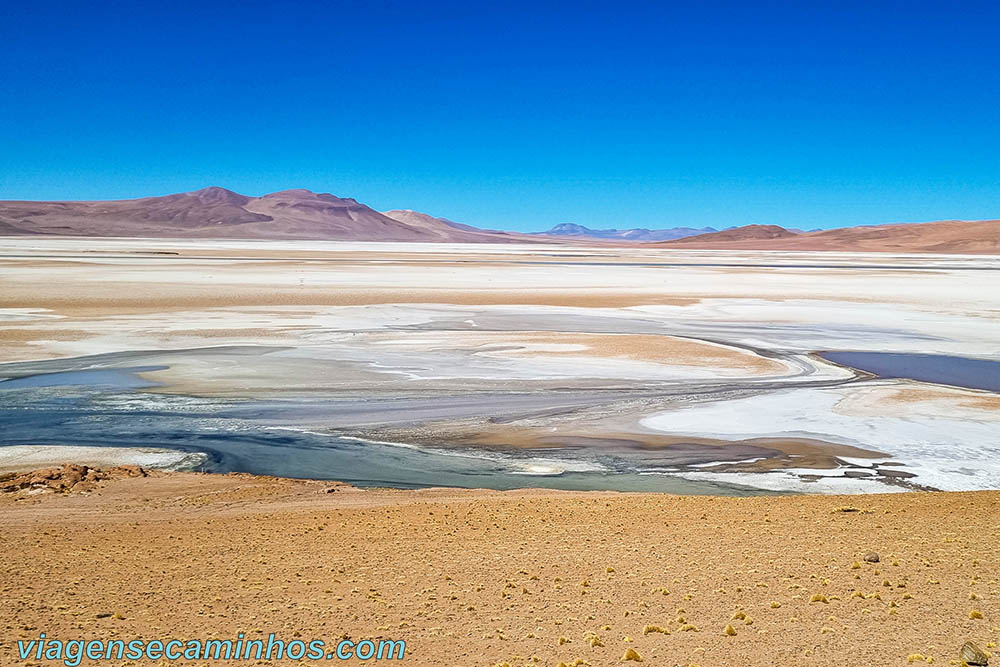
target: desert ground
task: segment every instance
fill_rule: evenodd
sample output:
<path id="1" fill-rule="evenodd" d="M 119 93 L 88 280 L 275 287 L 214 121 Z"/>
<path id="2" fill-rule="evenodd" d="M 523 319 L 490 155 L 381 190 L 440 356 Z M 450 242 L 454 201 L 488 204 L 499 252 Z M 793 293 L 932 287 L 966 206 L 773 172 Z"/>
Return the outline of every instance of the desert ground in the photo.
<path id="1" fill-rule="evenodd" d="M 455 666 L 619 665 L 630 648 L 648 665 L 857 665 L 958 664 L 960 647 L 969 640 L 991 655 L 1000 636 L 997 492 L 731 498 L 597 492 L 357 489 L 336 483 L 235 475 L 153 472 L 150 476 L 106 480 L 82 493 L 0 493 L 4 548 L 0 552 L 2 660 L 4 665 L 51 664 L 16 659 L 13 641 L 37 639 L 41 631 L 53 638 L 235 638 L 240 631 L 253 638 L 273 632 L 287 639 L 389 638 L 407 641 L 403 664 Z M 876 551 L 879 563 L 864 560 Z"/>

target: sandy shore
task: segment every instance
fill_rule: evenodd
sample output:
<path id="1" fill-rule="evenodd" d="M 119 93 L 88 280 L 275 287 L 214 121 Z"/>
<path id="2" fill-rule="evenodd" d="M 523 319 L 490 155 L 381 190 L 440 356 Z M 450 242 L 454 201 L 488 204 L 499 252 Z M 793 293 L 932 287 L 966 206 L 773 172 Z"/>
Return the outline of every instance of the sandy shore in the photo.
<path id="1" fill-rule="evenodd" d="M 343 637 L 405 639 L 407 664 L 455 666 L 617 664 L 630 647 L 650 665 L 905 665 L 914 654 L 947 666 L 966 640 L 990 648 L 1000 637 L 1000 593 L 997 572 L 1000 537 L 994 511 L 1000 492 L 926 493 L 841 497 L 722 498 L 610 493 L 361 490 L 337 484 L 234 475 L 152 472 L 150 477 L 109 481 L 90 494 L 20 496 L 0 494 L 4 547 L 0 552 L 2 664 L 21 665 L 11 651 L 15 639 L 60 638 L 230 638 L 238 632 L 333 640 Z M 877 565 L 863 560 L 873 550 L 881 555 Z"/>

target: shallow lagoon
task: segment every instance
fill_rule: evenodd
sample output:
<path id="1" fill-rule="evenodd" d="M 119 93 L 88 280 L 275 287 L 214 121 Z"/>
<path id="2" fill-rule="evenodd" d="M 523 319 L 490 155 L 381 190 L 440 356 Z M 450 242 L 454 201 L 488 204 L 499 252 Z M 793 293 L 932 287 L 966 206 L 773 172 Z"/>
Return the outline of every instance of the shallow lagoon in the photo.
<path id="1" fill-rule="evenodd" d="M 1000 392 L 1000 361 L 995 360 L 931 354 L 897 353 L 862 351 L 838 351 L 834 352 L 823 352 L 819 356 L 834 363 L 870 373 L 883 378 L 902 378 L 931 383 Z"/>

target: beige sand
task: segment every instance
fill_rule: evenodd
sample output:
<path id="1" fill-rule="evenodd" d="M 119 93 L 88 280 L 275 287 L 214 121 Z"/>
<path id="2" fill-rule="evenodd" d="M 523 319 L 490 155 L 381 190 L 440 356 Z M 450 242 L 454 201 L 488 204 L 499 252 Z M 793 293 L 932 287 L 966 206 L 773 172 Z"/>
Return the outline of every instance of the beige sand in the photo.
<path id="1" fill-rule="evenodd" d="M 569 332 L 528 332 L 498 336 L 492 333 L 473 332 L 469 333 L 450 334 L 452 344 L 482 347 L 481 354 L 521 356 L 594 356 L 698 366 L 734 366 L 762 372 L 779 373 L 785 368 L 780 364 L 742 350 L 673 337 L 635 334 L 584 334 Z"/>
<path id="2" fill-rule="evenodd" d="M 230 638 L 238 632 L 321 639 L 381 637 L 407 640 L 406 664 L 460 666 L 589 664 L 615 666 L 630 647 L 649 665 L 904 665 L 916 653 L 947 666 L 968 639 L 989 650 L 1000 637 L 997 492 L 848 497 L 719 498 L 593 493 L 459 491 L 364 491 L 327 483 L 181 473 L 153 473 L 152 477 L 109 482 L 91 495 L 0 496 L 4 547 L 0 552 L 4 605 L 0 606 L 2 664 L 21 665 L 12 656 L 12 640 L 37 638 L 42 630 L 51 638 Z M 881 555 L 878 565 L 862 559 L 871 550 Z M 656 625 L 670 633 L 643 632 Z M 863 512 L 838 511 L 848 505 Z"/>

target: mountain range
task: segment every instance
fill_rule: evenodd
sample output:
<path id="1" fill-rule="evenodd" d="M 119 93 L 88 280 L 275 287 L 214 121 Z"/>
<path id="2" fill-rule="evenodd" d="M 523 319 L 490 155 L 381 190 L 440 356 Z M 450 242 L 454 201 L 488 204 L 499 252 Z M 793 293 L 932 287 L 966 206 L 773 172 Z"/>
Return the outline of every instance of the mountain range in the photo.
<path id="1" fill-rule="evenodd" d="M 45 235 L 113 237 L 269 239 L 481 243 L 557 243 L 642 244 L 652 248 L 760 250 L 810 250 L 1000 254 L 1000 220 L 935 222 L 852 227 L 805 232 L 773 225 L 749 225 L 724 229 L 678 227 L 654 230 L 640 228 L 595 230 L 571 223 L 560 224 L 545 232 L 525 233 L 486 230 L 410 210 L 378 211 L 353 199 L 301 189 L 286 190 L 257 197 L 245 196 L 217 186 L 191 192 L 129 200 L 36 202 L 30 201 L 0 201 L 0 236 Z"/>
<path id="2" fill-rule="evenodd" d="M 301 189 L 286 190 L 258 197 L 245 196 L 220 187 L 210 187 L 192 192 L 130 200 L 44 202 L 0 201 L 0 235 L 29 235 L 40 234 L 74 236 L 120 237 L 272 239 L 368 241 L 536 243 L 541 241 L 529 235 L 483 230 L 412 211 L 379 212 L 353 199 Z"/>
<path id="3" fill-rule="evenodd" d="M 700 249 L 827 251 L 878 252 L 913 252 L 967 254 L 1000 254 L 1000 220 L 968 221 L 950 220 L 924 223 L 909 223 L 851 227 L 796 233 L 775 225 L 749 225 L 725 231 L 652 244 L 657 247 Z"/>
<path id="4" fill-rule="evenodd" d="M 650 242 L 671 240 L 720 231 L 711 227 L 698 228 L 680 227 L 652 230 L 644 228 L 634 228 L 621 230 L 615 229 L 601 229 L 597 230 L 573 223 L 563 223 L 553 227 L 547 231 L 531 233 L 535 235 L 542 235 L 552 237 L 569 237 L 581 239 L 604 239 L 637 242 Z"/>

